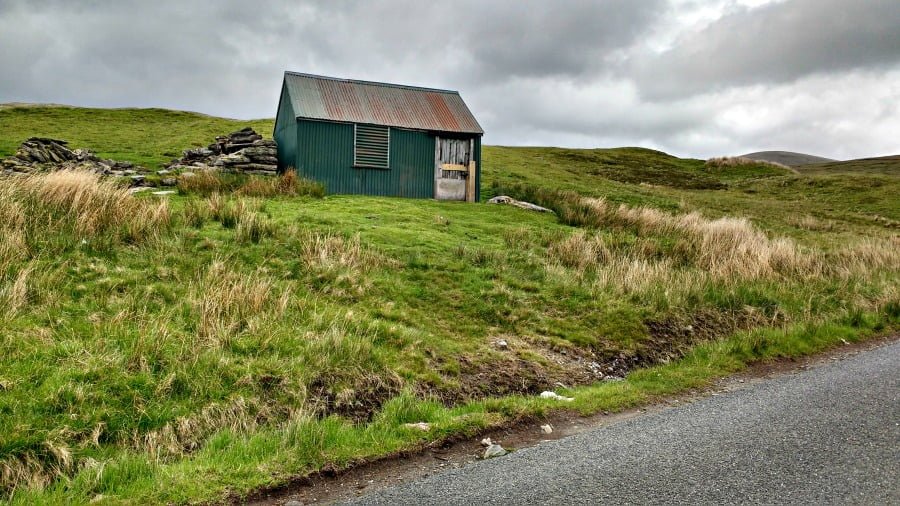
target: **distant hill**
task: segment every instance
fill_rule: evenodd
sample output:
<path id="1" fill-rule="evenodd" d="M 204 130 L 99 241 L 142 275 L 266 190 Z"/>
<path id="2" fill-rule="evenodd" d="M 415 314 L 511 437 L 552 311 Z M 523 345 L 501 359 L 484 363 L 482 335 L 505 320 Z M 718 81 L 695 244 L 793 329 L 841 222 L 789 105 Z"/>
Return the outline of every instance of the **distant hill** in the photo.
<path id="1" fill-rule="evenodd" d="M 832 162 L 836 162 L 836 160 L 817 156 L 800 153 L 784 151 L 764 151 L 741 155 L 741 157 L 759 161 L 773 162 L 793 167 L 805 165 Z"/>
<path id="2" fill-rule="evenodd" d="M 900 155 L 866 158 L 844 161 L 835 161 L 822 163 L 808 164 L 798 168 L 801 173 L 806 174 L 876 174 L 900 176 Z"/>

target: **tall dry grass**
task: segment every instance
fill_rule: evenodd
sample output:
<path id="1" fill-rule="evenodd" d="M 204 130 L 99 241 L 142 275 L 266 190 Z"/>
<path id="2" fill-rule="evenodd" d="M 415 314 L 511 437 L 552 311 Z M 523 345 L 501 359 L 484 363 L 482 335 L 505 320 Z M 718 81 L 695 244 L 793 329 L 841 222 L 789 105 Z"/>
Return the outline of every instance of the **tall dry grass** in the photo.
<path id="1" fill-rule="evenodd" d="M 582 272 L 589 269 L 595 269 L 608 263 L 613 256 L 599 235 L 590 236 L 588 232 L 578 231 L 564 239 L 550 245 L 548 252 L 548 256 L 566 267 Z"/>
<path id="2" fill-rule="evenodd" d="M 272 280 L 256 274 L 244 275 L 231 270 L 223 260 L 217 260 L 212 263 L 194 288 L 193 305 L 197 315 L 197 335 L 205 343 L 216 346 L 226 343 L 231 337 L 243 330 L 250 330 L 265 322 L 256 317 L 274 319 L 279 318 L 287 308 L 291 293 L 289 289 L 277 291 Z"/>
<path id="3" fill-rule="evenodd" d="M 195 194 L 203 196 L 208 196 L 218 193 L 231 193 L 251 197 L 302 196 L 323 197 L 325 193 L 325 187 L 320 183 L 298 176 L 295 170 L 289 169 L 278 176 L 246 176 L 242 174 L 224 173 L 214 170 L 198 170 L 190 176 L 183 176 L 179 178 L 178 185 L 179 191 L 184 194 Z"/>
<path id="4" fill-rule="evenodd" d="M 612 205 L 603 199 L 579 198 L 576 203 L 563 206 L 561 218 L 589 225 L 593 231 L 580 231 L 552 243 L 547 249 L 547 258 L 550 271 L 558 274 L 558 266 L 569 268 L 580 274 L 593 273 L 595 285 L 603 289 L 629 293 L 665 286 L 677 291 L 687 291 L 707 283 L 723 285 L 750 280 L 789 280 L 800 281 L 831 277 L 845 279 L 855 276 L 866 276 L 876 270 L 900 267 L 900 237 L 889 240 L 869 240 L 831 252 L 800 247 L 797 243 L 787 237 L 771 237 L 744 218 L 726 217 L 710 219 L 698 213 L 670 214 L 653 208 Z M 646 239 L 625 247 L 611 248 L 603 242 L 599 230 L 631 229 Z M 661 254 L 658 249 L 646 247 L 646 240 L 675 241 L 675 246 Z"/>
<path id="5" fill-rule="evenodd" d="M 306 264 L 325 270 L 339 268 L 345 268 L 353 270 L 366 270 L 370 267 L 376 266 L 379 262 L 375 256 L 370 254 L 362 248 L 359 237 L 346 238 L 342 236 L 316 233 L 302 233 L 300 255 Z"/>
<path id="6" fill-rule="evenodd" d="M 238 194 L 257 197 L 292 196 L 304 195 L 319 198 L 324 197 L 325 187 L 320 183 L 298 176 L 295 170 L 289 169 L 277 177 L 253 177 L 249 179 L 237 190 Z"/>
<path id="7" fill-rule="evenodd" d="M 720 169 L 724 168 L 755 165 L 763 165 L 778 168 L 795 172 L 791 167 L 780 163 L 767 161 L 758 160 L 742 157 L 729 157 L 716 157 L 708 159 L 705 164 L 706 168 Z"/>
<path id="8" fill-rule="evenodd" d="M 34 269 L 34 265 L 29 264 L 18 271 L 10 281 L 3 281 L 0 285 L 0 316 L 7 318 L 11 318 L 15 316 L 25 307 L 28 302 L 29 296 L 29 279 Z"/>
<path id="9" fill-rule="evenodd" d="M 64 236 L 74 241 L 96 241 L 100 243 L 128 242 L 133 243 L 143 242 L 157 237 L 171 226 L 171 214 L 166 200 L 138 199 L 115 182 L 88 171 L 63 170 L 54 172 L 6 179 L 0 195 L 0 227 L 6 237 L 10 237 L 13 245 L 1 247 L 0 258 L 5 258 L 15 251 L 20 250 L 23 242 L 33 249 L 36 242 Z"/>

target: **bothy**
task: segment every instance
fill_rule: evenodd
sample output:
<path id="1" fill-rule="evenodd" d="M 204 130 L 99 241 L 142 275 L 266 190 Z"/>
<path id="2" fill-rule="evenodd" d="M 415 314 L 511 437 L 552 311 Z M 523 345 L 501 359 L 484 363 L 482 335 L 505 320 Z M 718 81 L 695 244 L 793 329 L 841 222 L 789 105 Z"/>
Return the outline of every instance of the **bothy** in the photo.
<path id="1" fill-rule="evenodd" d="M 378 195 L 475 201 L 479 199 L 482 129 L 460 96 L 459 92 L 382 83 L 339 79 L 290 72 L 285 72 L 273 136 L 278 144 L 278 163 L 281 170 L 294 166 L 300 175 L 324 183 L 329 193 Z"/>

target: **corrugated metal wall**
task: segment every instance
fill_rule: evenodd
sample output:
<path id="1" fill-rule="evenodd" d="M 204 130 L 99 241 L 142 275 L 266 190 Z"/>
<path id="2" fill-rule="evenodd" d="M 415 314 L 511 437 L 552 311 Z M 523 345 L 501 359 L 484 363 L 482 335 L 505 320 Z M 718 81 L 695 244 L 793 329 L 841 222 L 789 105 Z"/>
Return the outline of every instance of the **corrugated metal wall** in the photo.
<path id="1" fill-rule="evenodd" d="M 295 166 L 300 174 L 324 183 L 329 194 L 361 194 L 429 198 L 434 197 L 434 136 L 424 132 L 391 128 L 390 149 L 390 169 L 353 168 L 353 124 L 305 120 L 298 120 L 296 138 L 297 146 Z M 477 175 L 480 179 L 481 152 L 480 136 L 476 136 L 476 158 L 479 169 Z"/>
<path id="2" fill-rule="evenodd" d="M 482 151 L 481 137 L 480 135 L 475 137 L 475 149 L 474 158 L 476 162 L 476 181 L 475 186 L 476 192 L 475 202 L 480 202 L 481 196 Z"/>
<path id="3" fill-rule="evenodd" d="M 291 100 L 286 87 L 283 85 L 279 108 L 273 133 L 273 137 L 277 144 L 277 153 L 279 170 L 283 170 L 289 167 L 295 166 L 295 155 L 297 152 L 297 122 L 291 104 Z"/>

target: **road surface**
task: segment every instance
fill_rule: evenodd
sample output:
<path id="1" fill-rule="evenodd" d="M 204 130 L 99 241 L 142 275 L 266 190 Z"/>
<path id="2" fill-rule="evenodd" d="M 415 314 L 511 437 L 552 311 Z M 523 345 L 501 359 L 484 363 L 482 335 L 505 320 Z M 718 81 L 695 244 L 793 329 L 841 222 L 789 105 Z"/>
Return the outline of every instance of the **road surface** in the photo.
<path id="1" fill-rule="evenodd" d="M 714 504 L 731 503 L 800 504 L 900 504 L 900 340 L 850 357 L 752 384 L 740 389 L 537 446 L 360 497 L 353 504 L 462 504 Z"/>

